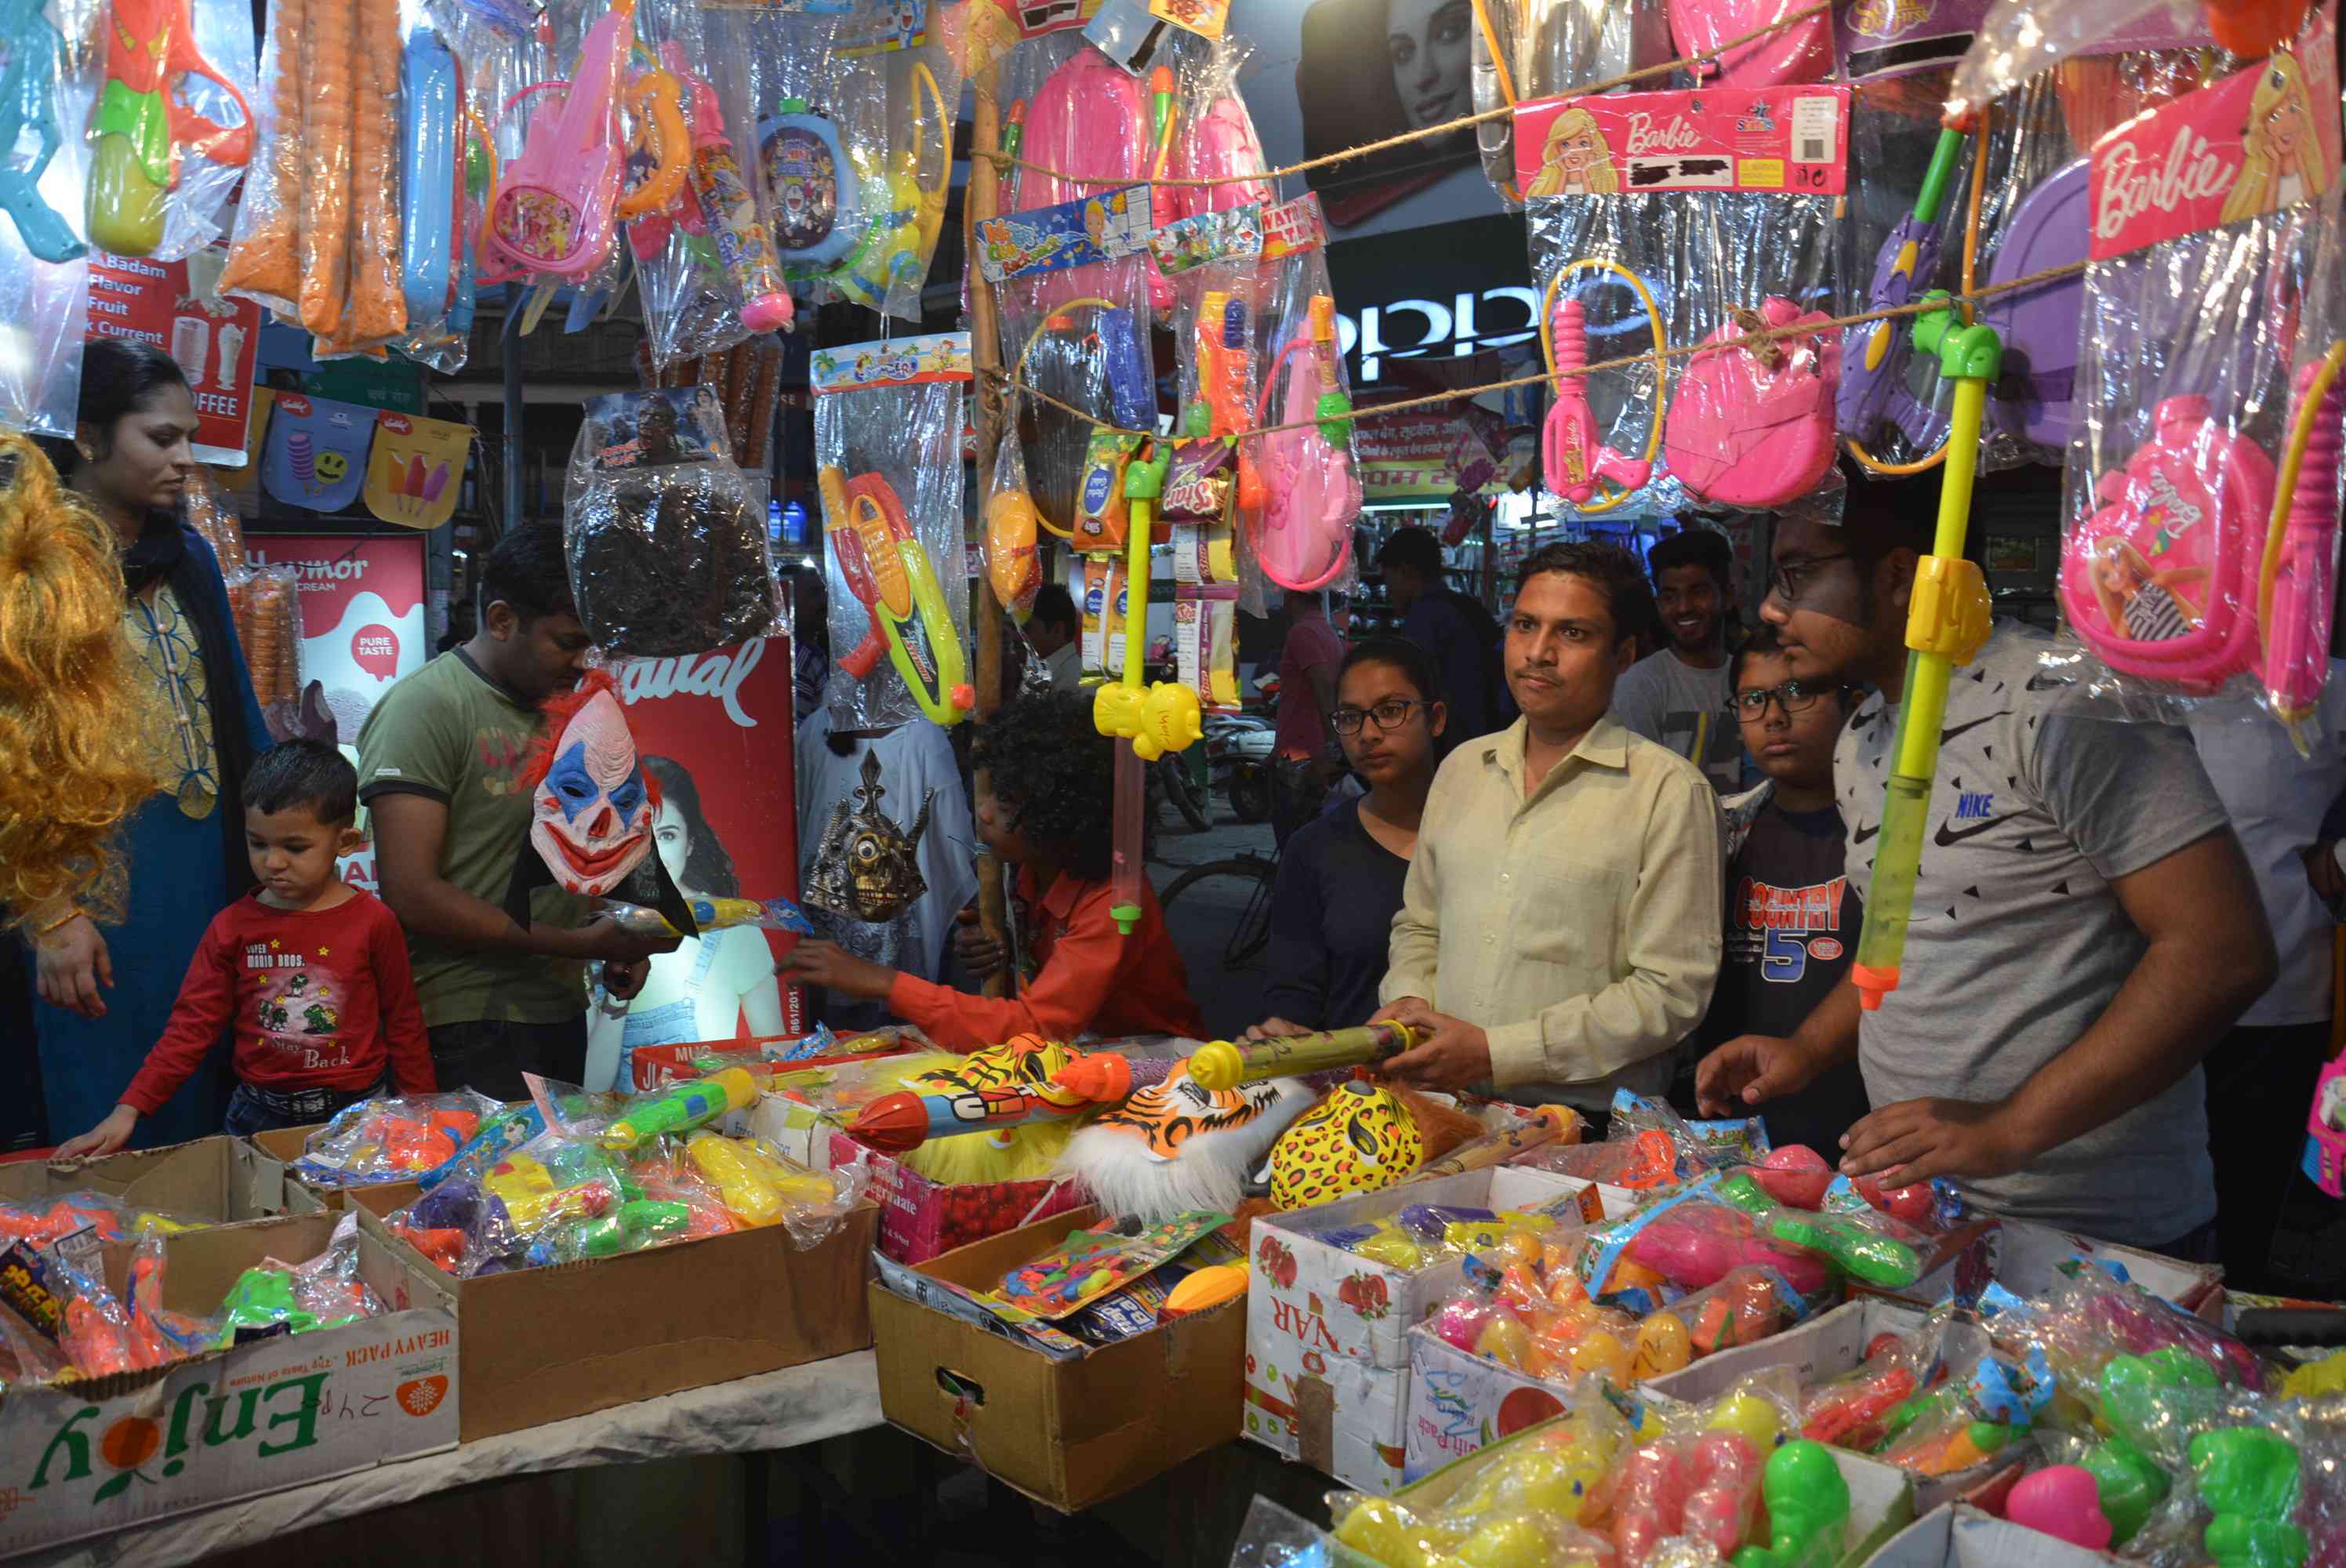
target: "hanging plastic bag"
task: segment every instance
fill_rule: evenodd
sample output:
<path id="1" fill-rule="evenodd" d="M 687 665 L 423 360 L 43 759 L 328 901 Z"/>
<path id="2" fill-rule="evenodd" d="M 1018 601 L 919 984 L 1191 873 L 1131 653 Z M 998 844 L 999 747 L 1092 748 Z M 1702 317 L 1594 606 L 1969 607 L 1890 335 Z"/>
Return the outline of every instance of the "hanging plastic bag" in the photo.
<path id="1" fill-rule="evenodd" d="M 1264 366 L 1251 425 L 1270 432 L 1242 444 L 1238 499 L 1246 555 L 1270 581 L 1289 591 L 1349 591 L 1359 576 L 1352 555 L 1353 529 L 1362 510 L 1362 490 L 1353 450 L 1352 411 L 1334 318 L 1316 198 L 1306 197 L 1267 227 L 1260 353 Z"/>
<path id="2" fill-rule="evenodd" d="M 885 314 L 916 323 L 923 318 L 920 297 L 943 226 L 952 164 L 952 129 L 961 88 L 960 49 L 952 46 L 946 34 L 961 22 L 963 7 L 933 7 L 925 32 L 911 30 L 896 12 L 881 11 L 876 25 L 856 18 L 841 39 L 834 58 L 853 63 L 842 92 L 860 102 L 885 107 L 878 124 L 867 124 L 857 144 L 868 160 L 859 171 L 869 222 L 863 239 L 834 266 L 828 280 L 842 298 Z"/>
<path id="3" fill-rule="evenodd" d="M 774 620 L 778 603 L 762 503 L 733 462 L 721 412 L 707 388 L 614 393 L 591 400 L 571 457 L 566 487 L 565 535 L 570 579 L 584 626 L 606 653 L 654 658 L 705 652 L 763 634 Z"/>
<path id="4" fill-rule="evenodd" d="M 1472 40 L 1474 109 L 1479 114 L 1572 92 L 1592 84 L 1666 63 L 1673 57 L 1668 18 L 1662 0 L 1629 0 L 1592 7 L 1577 0 L 1535 0 L 1522 6 L 1495 0 L 1474 0 L 1474 28 Z M 1475 128 L 1485 175 L 1513 207 L 1520 199 L 1512 117 L 1484 120 Z M 1662 86 L 1658 76 L 1642 85 Z"/>
<path id="5" fill-rule="evenodd" d="M 889 729 L 920 715 L 947 726 L 971 715 L 975 699 L 966 679 L 967 575 L 960 569 L 964 537 L 961 441 L 964 389 L 971 376 L 968 335 L 954 333 L 819 351 L 813 355 L 817 483 L 828 543 L 831 635 L 845 680 L 831 690 L 835 727 Z"/>
<path id="6" fill-rule="evenodd" d="M 219 211 L 251 161 L 256 126 L 251 102 L 257 87 L 251 14 L 240 0 L 97 0 L 91 38 L 100 85 L 88 130 L 91 146 L 86 210 L 91 241 L 115 254 L 168 262 L 193 254 L 220 237 Z"/>
<path id="7" fill-rule="evenodd" d="M 0 427 L 71 439 L 76 427 L 81 354 L 86 330 L 87 290 L 82 194 L 86 180 L 86 142 L 66 131 L 84 119 L 94 86 L 41 6 L 14 10 L 0 30 L 12 92 L 0 107 L 0 145 L 15 150 L 0 171 L 0 298 L 17 303 L 0 317 Z"/>
<path id="8" fill-rule="evenodd" d="M 1025 625 L 1042 585 L 1042 567 L 1038 546 L 1039 517 L 1028 487 L 1023 454 L 1015 432 L 1004 432 L 987 480 L 982 507 L 985 567 L 995 599 L 1019 626 Z"/>

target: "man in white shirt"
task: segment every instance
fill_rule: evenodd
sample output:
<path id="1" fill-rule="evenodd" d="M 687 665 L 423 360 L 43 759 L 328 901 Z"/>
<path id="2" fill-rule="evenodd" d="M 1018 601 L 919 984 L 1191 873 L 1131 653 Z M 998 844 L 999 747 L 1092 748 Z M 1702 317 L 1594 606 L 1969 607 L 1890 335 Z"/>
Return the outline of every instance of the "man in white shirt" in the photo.
<path id="1" fill-rule="evenodd" d="M 1065 691 L 1080 689 L 1082 670 L 1079 619 L 1072 596 L 1063 585 L 1053 583 L 1045 585 L 1037 594 L 1023 633 L 1029 647 L 1045 663 L 1053 690 Z"/>

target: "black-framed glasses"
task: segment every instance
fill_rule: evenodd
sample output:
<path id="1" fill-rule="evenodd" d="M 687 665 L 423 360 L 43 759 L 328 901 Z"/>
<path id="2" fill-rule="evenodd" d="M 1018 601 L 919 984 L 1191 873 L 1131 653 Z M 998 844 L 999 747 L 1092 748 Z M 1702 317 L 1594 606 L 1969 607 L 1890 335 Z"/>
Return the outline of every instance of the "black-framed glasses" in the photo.
<path id="1" fill-rule="evenodd" d="M 1365 721 L 1372 719 L 1380 732 L 1389 732 L 1406 723 L 1413 711 L 1427 705 L 1416 699 L 1391 697 L 1377 703 L 1368 709 L 1338 707 L 1331 715 L 1331 722 L 1337 734 L 1347 736 L 1358 733 Z"/>
<path id="2" fill-rule="evenodd" d="M 1848 552 L 1772 565 L 1769 580 L 1770 596 L 1777 598 L 1788 606 L 1798 605 L 1807 588 L 1815 585 L 1817 568 L 1837 562 L 1853 558 Z"/>
<path id="3" fill-rule="evenodd" d="M 1788 715 L 1805 711 L 1828 694 L 1840 694 L 1845 698 L 1853 688 L 1839 682 L 1804 681 L 1794 677 L 1776 687 L 1737 692 L 1729 700 L 1727 709 L 1740 719 L 1758 719 L 1763 717 L 1771 699 L 1780 704 Z"/>

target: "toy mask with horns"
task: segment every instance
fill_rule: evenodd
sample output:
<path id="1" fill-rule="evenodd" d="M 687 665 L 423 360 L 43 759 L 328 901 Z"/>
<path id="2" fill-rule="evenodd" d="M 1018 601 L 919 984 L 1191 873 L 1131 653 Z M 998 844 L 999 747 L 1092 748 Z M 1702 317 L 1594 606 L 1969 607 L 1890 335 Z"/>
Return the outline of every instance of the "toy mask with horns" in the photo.
<path id="1" fill-rule="evenodd" d="M 851 793 L 852 800 L 839 801 L 818 846 L 808 878 L 804 904 L 861 921 L 882 924 L 899 916 L 928 890 L 916 858 L 919 842 L 929 820 L 934 790 L 925 796 L 909 832 L 898 827 L 878 804 L 887 789 L 880 783 L 880 763 L 876 753 L 867 753 L 861 769 L 862 782 Z"/>

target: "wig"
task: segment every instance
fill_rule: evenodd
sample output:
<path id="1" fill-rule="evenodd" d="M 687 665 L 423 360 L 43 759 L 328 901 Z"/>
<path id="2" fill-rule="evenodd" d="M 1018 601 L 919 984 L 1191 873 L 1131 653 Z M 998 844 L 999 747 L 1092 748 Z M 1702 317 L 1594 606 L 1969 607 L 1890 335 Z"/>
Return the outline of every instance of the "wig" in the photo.
<path id="1" fill-rule="evenodd" d="M 64 492 L 49 462 L 27 438 L 0 431 L 0 921 L 19 922 L 58 898 L 70 898 L 96 913 L 116 913 L 124 880 L 119 852 L 108 843 L 117 824 L 159 788 L 146 755 L 151 693 L 140 679 L 122 629 L 125 585 L 113 539 L 97 519 Z"/>

